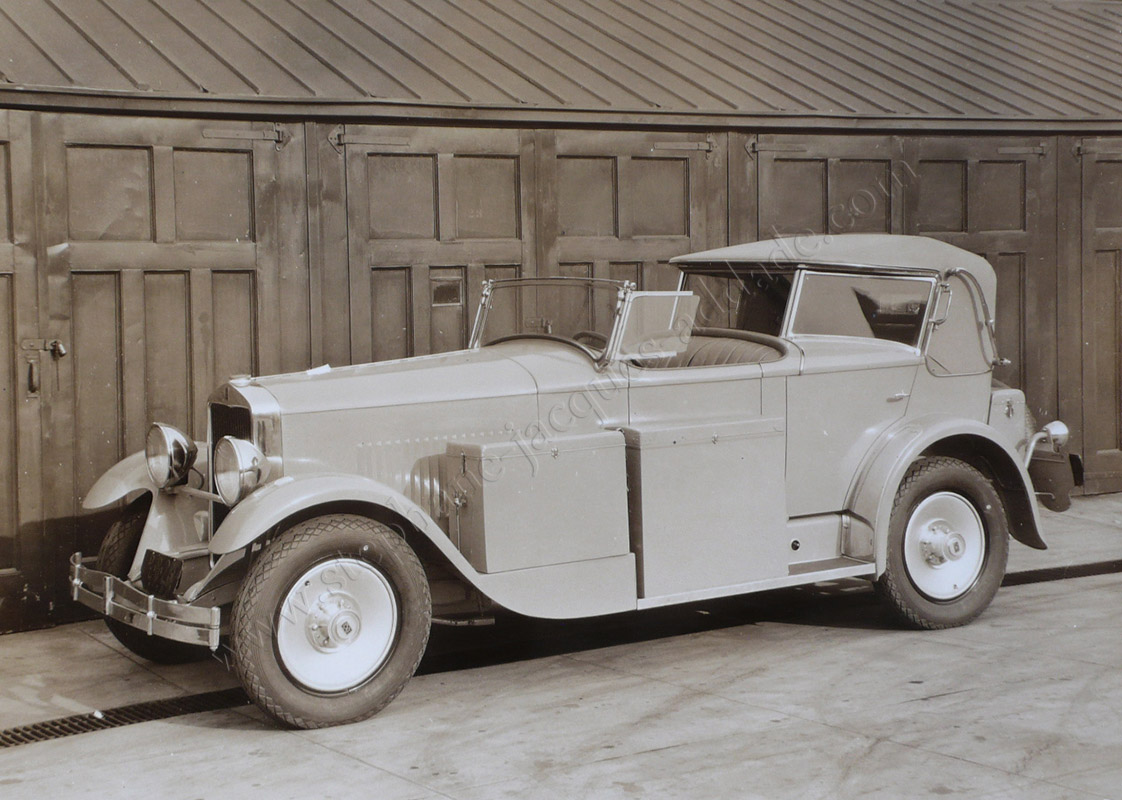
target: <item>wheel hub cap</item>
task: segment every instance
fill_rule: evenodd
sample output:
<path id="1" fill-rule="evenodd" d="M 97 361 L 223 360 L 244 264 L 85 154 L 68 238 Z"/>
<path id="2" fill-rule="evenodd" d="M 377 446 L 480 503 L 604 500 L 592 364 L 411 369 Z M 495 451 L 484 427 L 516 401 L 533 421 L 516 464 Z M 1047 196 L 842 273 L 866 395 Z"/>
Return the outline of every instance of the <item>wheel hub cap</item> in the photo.
<path id="1" fill-rule="evenodd" d="M 361 627 L 361 618 L 357 610 L 357 602 L 347 593 L 325 593 L 317 602 L 306 618 L 306 629 L 309 640 L 316 649 L 322 652 L 331 652 L 350 644 L 358 638 Z"/>
<path id="2" fill-rule="evenodd" d="M 927 563 L 933 567 L 938 567 L 949 561 L 955 561 L 961 558 L 966 550 L 966 540 L 963 535 L 951 529 L 945 521 L 940 520 L 930 524 L 921 536 L 920 542 L 924 557 Z"/>
<path id="3" fill-rule="evenodd" d="M 982 571 L 986 554 L 986 536 L 984 524 L 974 505 L 964 496 L 952 491 L 934 492 L 916 506 L 908 520 L 904 538 L 904 561 L 909 578 L 918 591 L 935 601 L 950 601 L 962 596 L 974 585 Z"/>
<path id="4" fill-rule="evenodd" d="M 359 558 L 339 557 L 315 564 L 301 574 L 283 599 L 276 621 L 276 647 L 282 665 L 294 680 L 312 691 L 332 693 L 349 691 L 365 683 L 382 667 L 392 652 L 400 625 L 400 614 L 397 596 L 388 578 L 377 567 Z"/>

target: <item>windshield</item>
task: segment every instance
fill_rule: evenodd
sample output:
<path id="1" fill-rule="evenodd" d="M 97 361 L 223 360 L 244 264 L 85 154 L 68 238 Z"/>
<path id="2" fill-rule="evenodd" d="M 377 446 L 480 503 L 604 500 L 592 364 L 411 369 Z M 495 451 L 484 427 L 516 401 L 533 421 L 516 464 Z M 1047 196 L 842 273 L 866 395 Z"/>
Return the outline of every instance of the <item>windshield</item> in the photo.
<path id="1" fill-rule="evenodd" d="M 486 345 L 507 337 L 523 335 L 557 338 L 573 342 L 597 355 L 602 352 L 612 331 L 621 292 L 625 284 L 618 281 L 555 278 L 551 279 L 534 279 L 494 282 L 480 312 L 472 340 L 473 346 Z"/>
<path id="2" fill-rule="evenodd" d="M 694 292 L 701 298 L 696 323 L 700 327 L 731 328 L 776 336 L 780 334 L 793 280 L 794 270 L 757 267 L 753 265 L 731 265 L 726 263 L 691 267 L 685 274 L 683 289 Z"/>

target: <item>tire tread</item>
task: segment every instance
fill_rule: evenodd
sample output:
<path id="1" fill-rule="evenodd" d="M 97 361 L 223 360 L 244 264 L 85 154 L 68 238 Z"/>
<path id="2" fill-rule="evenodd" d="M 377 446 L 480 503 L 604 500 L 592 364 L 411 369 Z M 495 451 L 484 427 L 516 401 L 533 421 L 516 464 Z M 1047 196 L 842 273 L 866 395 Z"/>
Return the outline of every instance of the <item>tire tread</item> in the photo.
<path id="1" fill-rule="evenodd" d="M 902 623 L 915 629 L 930 630 L 942 630 L 960 626 L 970 622 L 982 613 L 984 606 L 969 616 L 960 620 L 943 622 L 931 619 L 916 609 L 907 597 L 907 575 L 887 568 L 874 585 L 876 592 L 886 603 L 890 612 Z M 913 486 L 922 481 L 930 474 L 946 468 L 952 468 L 970 473 L 980 481 L 989 482 L 987 478 L 975 467 L 959 459 L 947 456 L 930 456 L 921 458 L 912 464 L 896 492 L 891 513 L 894 518 L 900 506 L 909 494 Z M 1003 517 L 1005 513 L 1002 505 L 998 510 Z M 1002 563 L 1002 573 L 1006 567 Z M 1008 552 L 1006 547 L 1005 552 L 1006 559 Z M 1000 505 L 1000 494 L 997 499 Z"/>
<path id="2" fill-rule="evenodd" d="M 260 603 L 259 598 L 273 571 L 304 544 L 320 536 L 351 527 L 358 520 L 368 524 L 379 533 L 387 544 L 408 560 L 419 562 L 410 546 L 389 527 L 368 518 L 344 514 L 333 514 L 312 519 L 289 530 L 267 547 L 251 568 L 239 591 L 233 618 L 232 642 L 235 668 L 246 692 L 265 712 L 278 721 L 292 728 L 313 729 L 357 722 L 370 718 L 395 699 L 405 686 L 404 681 L 377 705 L 351 717 L 327 722 L 311 719 L 292 713 L 273 697 L 255 668 L 254 661 L 249 649 L 254 634 L 252 622 L 260 616 L 255 612 Z M 407 674 L 415 674 L 425 649 L 423 645 Z M 424 584 L 425 607 L 431 607 L 431 596 L 427 580 Z M 402 615 L 410 613 L 410 609 L 402 608 Z M 428 636 L 427 630 L 423 641 L 427 646 Z"/>

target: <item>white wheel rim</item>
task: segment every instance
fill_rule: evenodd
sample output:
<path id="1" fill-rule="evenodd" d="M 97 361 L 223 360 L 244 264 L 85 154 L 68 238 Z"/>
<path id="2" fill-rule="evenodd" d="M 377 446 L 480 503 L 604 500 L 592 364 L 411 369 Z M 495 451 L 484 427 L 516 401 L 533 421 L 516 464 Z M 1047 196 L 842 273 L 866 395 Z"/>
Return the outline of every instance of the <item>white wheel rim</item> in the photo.
<path id="1" fill-rule="evenodd" d="M 302 574 L 284 598 L 276 624 L 276 642 L 280 660 L 290 676 L 310 690 L 328 693 L 345 691 L 359 686 L 375 674 L 387 659 L 396 639 L 399 621 L 398 599 L 389 581 L 375 566 L 356 558 L 335 558 L 318 564 Z"/>
<path id="2" fill-rule="evenodd" d="M 939 492 L 931 495 L 919 503 L 909 518 L 904 538 L 904 557 L 906 569 L 913 584 L 921 593 L 935 600 L 952 600 L 964 594 L 973 586 L 981 572 L 985 557 L 985 530 L 981 518 L 973 504 L 961 495 L 951 492 Z"/>

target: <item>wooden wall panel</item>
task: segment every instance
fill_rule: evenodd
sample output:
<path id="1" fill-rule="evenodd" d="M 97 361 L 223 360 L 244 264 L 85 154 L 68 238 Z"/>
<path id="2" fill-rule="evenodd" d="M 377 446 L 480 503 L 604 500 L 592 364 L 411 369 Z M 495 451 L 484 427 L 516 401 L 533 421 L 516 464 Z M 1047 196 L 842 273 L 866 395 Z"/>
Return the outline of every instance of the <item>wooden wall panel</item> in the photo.
<path id="1" fill-rule="evenodd" d="M 72 145 L 66 148 L 67 216 L 69 239 L 85 241 L 111 240 L 124 241 L 150 241 L 154 240 L 153 173 L 151 148 L 141 147 L 95 146 Z"/>
<path id="2" fill-rule="evenodd" d="M 917 166 L 915 229 L 921 233 L 966 232 L 967 228 L 967 160 L 935 160 L 921 159 Z"/>
<path id="3" fill-rule="evenodd" d="M 465 270 L 461 267 L 432 268 L 428 271 L 430 316 L 429 345 L 430 352 L 440 352 L 461 349 L 466 345 L 465 321 L 467 316 L 465 305 Z"/>
<path id="4" fill-rule="evenodd" d="M 254 173 L 252 151 L 199 150 L 187 148 L 176 148 L 173 155 L 175 225 L 176 241 L 255 241 L 254 222 L 255 218 L 253 193 Z"/>
<path id="5" fill-rule="evenodd" d="M 1088 492 L 1122 491 L 1122 319 L 1122 149 L 1122 138 L 1083 139 L 1081 150 L 1082 221 L 1081 228 L 1081 303 L 1082 325 L 1081 335 L 1083 451 Z"/>
<path id="6" fill-rule="evenodd" d="M 256 311 L 257 306 L 256 273 L 245 271 L 215 271 L 211 273 L 214 329 L 213 340 L 213 372 L 207 385 L 212 386 L 225 381 L 232 375 L 258 374 L 255 342 L 257 338 Z"/>
<path id="7" fill-rule="evenodd" d="M 369 212 L 368 224 L 371 235 L 376 238 L 401 239 L 435 239 L 437 235 L 437 207 L 436 202 L 437 180 L 436 158 L 431 155 L 407 155 L 376 153 L 367 156 L 366 177 Z"/>
<path id="8" fill-rule="evenodd" d="M 1024 253 L 998 253 L 989 257 L 997 277 L 997 302 L 995 318 L 1000 321 L 996 331 L 998 352 L 1012 363 L 995 367 L 994 377 L 1008 385 L 1021 387 L 1026 385 L 1026 362 L 1025 358 L 1026 274 Z"/>
<path id="9" fill-rule="evenodd" d="M 144 274 L 144 289 L 145 395 L 148 420 L 165 422 L 185 430 L 192 430 L 190 351 L 194 344 L 190 323 L 188 274 L 184 272 L 152 272 Z M 89 435 L 87 431 L 82 431 L 83 438 Z"/>
<path id="10" fill-rule="evenodd" d="M 618 235 L 618 182 L 617 159 L 609 157 L 585 157 L 570 156 L 557 158 L 556 189 L 559 236 L 599 236 L 614 237 Z"/>
<path id="11" fill-rule="evenodd" d="M 634 157 L 630 160 L 630 193 L 625 199 L 625 206 L 629 207 L 631 224 L 631 235 L 636 236 L 688 236 L 690 225 L 690 195 L 689 162 L 686 158 L 660 158 Z"/>
<path id="12" fill-rule="evenodd" d="M 971 197 L 969 202 L 971 228 L 981 232 L 1026 231 L 1026 162 L 1020 161 L 979 160 L 973 167 L 970 178 Z"/>
<path id="13" fill-rule="evenodd" d="M 374 360 L 387 360 L 407 357 L 412 354 L 410 278 L 409 267 L 395 268 L 377 268 L 371 270 L 370 292 L 373 351 Z"/>
<path id="14" fill-rule="evenodd" d="M 121 411 L 122 380 L 120 359 L 121 349 L 120 287 L 118 273 L 80 273 L 73 277 L 74 304 L 72 325 L 73 337 L 71 344 L 76 395 L 75 407 L 76 427 L 84 433 L 75 442 L 74 464 L 76 485 L 84 490 L 92 485 L 96 478 L 123 456 L 123 415 Z"/>
<path id="15" fill-rule="evenodd" d="M 891 211 L 892 165 L 891 160 L 870 159 L 837 159 L 831 165 L 828 188 L 828 228 L 830 233 L 887 233 L 891 231 L 892 219 Z"/>
<path id="16" fill-rule="evenodd" d="M 777 158 L 769 162 L 768 169 L 761 176 L 761 215 L 760 234 L 762 238 L 785 235 L 828 232 L 828 161 L 823 158 Z"/>
<path id="17" fill-rule="evenodd" d="M 12 212 L 11 179 L 10 146 L 5 142 L 0 142 L 0 242 L 12 242 Z"/>
<path id="18" fill-rule="evenodd" d="M 1119 373 L 1122 362 L 1122 328 L 1120 300 L 1122 296 L 1122 253 L 1118 250 L 1096 251 L 1084 277 L 1086 304 L 1084 309 L 1088 346 L 1084 362 L 1085 381 L 1090 390 L 1085 393 L 1084 405 L 1087 424 L 1084 434 L 1087 449 L 1095 472 L 1103 471 L 1100 462 L 1109 454 L 1114 454 L 1121 450 L 1120 423 L 1122 378 Z"/>
<path id="19" fill-rule="evenodd" d="M 516 156 L 502 156 L 456 155 L 452 161 L 454 170 L 455 236 L 461 239 L 518 239 L 521 235 L 521 189 L 518 160 Z"/>
<path id="20" fill-rule="evenodd" d="M 0 570 L 17 567 L 16 552 L 17 517 L 16 466 L 16 410 L 17 396 L 15 363 L 16 343 L 14 335 L 13 281 L 11 274 L 0 274 L 0 353 L 4 354 L 0 361 Z"/>

